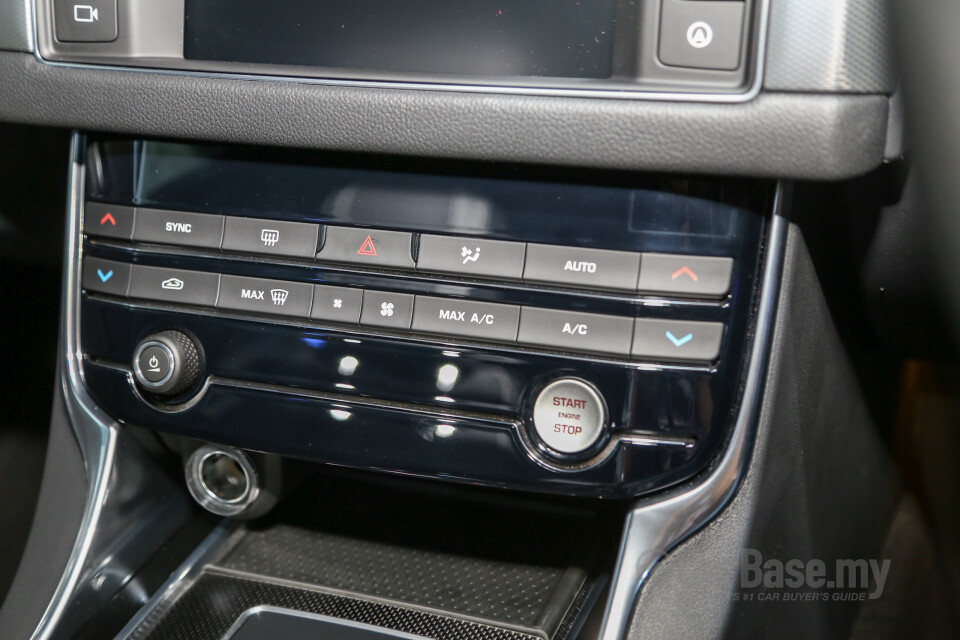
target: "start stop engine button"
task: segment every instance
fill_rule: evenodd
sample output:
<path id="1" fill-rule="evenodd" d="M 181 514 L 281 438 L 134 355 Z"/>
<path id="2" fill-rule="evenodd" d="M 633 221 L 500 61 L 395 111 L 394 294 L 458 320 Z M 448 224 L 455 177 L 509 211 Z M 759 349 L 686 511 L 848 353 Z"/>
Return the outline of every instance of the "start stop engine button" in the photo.
<path id="1" fill-rule="evenodd" d="M 533 423 L 539 437 L 550 449 L 563 454 L 577 454 L 588 450 L 593 447 L 602 435 L 607 421 L 606 407 L 602 398 L 594 386 L 582 380 L 573 378 L 564 378 L 552 382 L 541 391 L 535 402 L 533 412 Z"/>

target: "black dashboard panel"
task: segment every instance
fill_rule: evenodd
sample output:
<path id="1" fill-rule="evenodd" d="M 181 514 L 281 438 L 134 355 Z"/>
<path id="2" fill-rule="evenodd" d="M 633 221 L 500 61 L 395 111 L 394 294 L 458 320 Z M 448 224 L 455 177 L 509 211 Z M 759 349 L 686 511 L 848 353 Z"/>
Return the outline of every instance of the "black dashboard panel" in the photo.
<path id="1" fill-rule="evenodd" d="M 344 0 L 319 3 L 294 0 L 274 1 L 268 6 L 254 0 L 186 0 L 184 24 L 184 57 L 188 59 L 275 64 L 383 71 L 498 76 L 543 76 L 581 78 L 609 78 L 613 72 L 613 31 L 615 19 L 614 0 L 595 0 L 586 4 L 575 0 L 512 3 L 508 5 L 494 0 L 426 0 L 399 3 L 386 0 Z"/>
<path id="2" fill-rule="evenodd" d="M 628 496 L 689 477 L 714 457 L 735 415 L 748 342 L 770 186 L 760 182 L 718 181 L 677 177 L 551 175 L 532 170 L 425 164 L 423 172 L 400 171 L 390 160 L 330 159 L 311 153 L 104 139 L 91 144 L 87 171 L 81 333 L 87 385 L 104 408 L 123 421 L 182 435 L 342 465 L 525 489 L 607 497 Z M 171 329 L 189 335 L 203 352 L 204 374 L 188 392 L 164 399 L 134 385 L 130 361 L 138 344 L 148 336 Z M 557 380 L 584 381 L 599 394 L 606 416 L 596 439 L 571 448 L 533 425 L 538 395 Z M 524 270 L 510 275 L 473 275 L 477 245 L 524 252 Z M 436 240 L 463 259 L 460 274 L 422 269 Z M 363 301 L 363 314 L 340 317 L 318 312 L 320 301 L 351 305 L 350 293 Z M 393 254 L 382 238 L 405 238 L 406 260 L 375 263 Z M 551 282 L 533 267 L 543 259 L 572 280 Z M 234 244 L 230 229 L 249 229 L 251 244 Z M 211 284 L 195 298 L 185 295 L 199 276 Z M 183 235 L 184 225 L 219 221 L 211 240 L 202 224 Z M 695 353 L 701 341 L 716 339 L 716 345 Z M 665 290 L 654 290 L 666 264 Z M 620 260 L 634 266 L 626 280 Z M 350 251 L 328 254 L 346 241 Z M 557 314 L 560 324 L 542 323 Z"/>

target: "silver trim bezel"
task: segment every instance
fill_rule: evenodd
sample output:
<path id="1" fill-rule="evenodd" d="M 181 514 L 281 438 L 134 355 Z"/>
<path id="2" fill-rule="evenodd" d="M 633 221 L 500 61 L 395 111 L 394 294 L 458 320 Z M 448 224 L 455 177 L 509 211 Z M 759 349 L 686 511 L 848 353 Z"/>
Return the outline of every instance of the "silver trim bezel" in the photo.
<path id="1" fill-rule="evenodd" d="M 138 383 L 151 390 L 160 388 L 167 384 L 174 375 L 176 367 L 176 360 L 172 351 L 166 344 L 156 340 L 150 340 L 141 344 L 136 351 L 133 359 L 134 371 Z M 162 350 L 166 355 L 170 364 L 169 370 L 162 380 L 155 382 L 149 381 L 144 375 L 140 366 L 140 358 L 144 351 L 151 347 L 156 347 Z"/>
<path id="2" fill-rule="evenodd" d="M 258 474 L 249 457 L 235 448 L 215 445 L 204 445 L 194 451 L 185 463 L 185 472 L 187 488 L 195 500 L 206 510 L 217 515 L 227 517 L 239 515 L 257 500 L 260 493 Z M 237 463 L 243 473 L 246 483 L 243 494 L 232 500 L 226 500 L 216 495 L 203 479 L 203 465 L 214 455 L 226 456 Z"/>
<path id="3" fill-rule="evenodd" d="M 782 213 L 786 198 L 786 184 L 779 184 L 774 203 L 774 214 L 767 238 L 755 329 L 741 404 L 731 438 L 721 458 L 695 486 L 688 484 L 639 501 L 627 516 L 599 640 L 620 640 L 625 636 L 641 586 L 660 559 L 711 520 L 729 503 L 744 475 L 752 451 L 773 336 L 788 224 Z M 79 338 L 80 260 L 82 248 L 81 213 L 83 191 L 85 139 L 80 133 L 72 134 L 63 290 L 62 356 L 60 384 L 71 426 L 76 434 L 88 477 L 83 514 L 76 542 L 56 590 L 31 638 L 45 640 L 62 631 L 66 609 L 82 595 L 83 588 L 100 574 L 90 574 L 91 552 L 96 544 L 103 547 L 101 518 L 111 496 L 108 488 L 118 471 L 118 424 L 107 418 L 88 394 L 83 383 Z M 185 574 L 176 573 L 151 601 L 181 585 Z M 175 495 L 155 487 L 151 500 L 175 501 Z M 107 540 L 107 548 L 116 548 L 115 540 Z M 130 623 L 141 620 L 147 606 Z M 117 580 L 129 579 L 129 575 L 117 575 Z"/>
<path id="4" fill-rule="evenodd" d="M 89 611 L 104 605 L 133 579 L 137 569 L 189 516 L 189 501 L 177 485 L 170 481 L 117 423 L 100 409 L 86 390 L 82 366 L 83 356 L 79 343 L 80 260 L 82 251 L 82 201 L 84 182 L 85 137 L 74 131 L 70 147 L 65 237 L 66 246 L 63 270 L 60 339 L 59 385 L 69 425 L 76 439 L 85 470 L 85 488 L 80 523 L 74 544 L 55 590 L 30 638 L 38 640 L 69 636 L 78 631 Z"/>
<path id="5" fill-rule="evenodd" d="M 610 592 L 598 640 L 621 640 L 626 637 L 640 590 L 652 570 L 665 555 L 712 520 L 729 502 L 738 489 L 749 462 L 758 425 L 760 408 L 772 343 L 782 273 L 788 223 L 782 213 L 786 198 L 786 184 L 779 183 L 774 201 L 774 215 L 768 233 L 754 337 L 741 404 L 731 438 L 722 456 L 707 475 L 695 485 L 685 485 L 648 498 L 640 499 L 628 514 L 625 522 Z"/>
<path id="6" fill-rule="evenodd" d="M 356 80 L 333 78 L 315 78 L 302 76 L 253 74 L 169 69 L 146 67 L 127 67 L 108 64 L 83 63 L 48 60 L 40 54 L 37 11 L 37 0 L 28 0 L 32 11 L 31 29 L 32 47 L 35 58 L 42 64 L 56 67 L 114 71 L 143 74 L 180 76 L 215 79 L 230 79 L 244 81 L 266 81 L 325 86 L 377 89 L 390 89 L 527 96 L 616 99 L 654 101 L 734 104 L 752 101 L 761 93 L 766 63 L 770 5 L 771 0 L 759 0 L 759 12 L 755 29 L 756 44 L 751 83 L 745 91 L 739 93 L 630 90 L 533 87 L 455 83 L 451 84 L 378 80 Z"/>

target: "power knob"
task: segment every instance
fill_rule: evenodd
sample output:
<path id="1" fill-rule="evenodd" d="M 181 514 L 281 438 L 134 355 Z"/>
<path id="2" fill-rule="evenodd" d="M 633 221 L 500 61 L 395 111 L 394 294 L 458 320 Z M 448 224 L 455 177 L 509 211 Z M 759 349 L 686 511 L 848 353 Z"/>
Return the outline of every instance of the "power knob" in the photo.
<path id="1" fill-rule="evenodd" d="M 148 336 L 136 346 L 133 359 L 133 369 L 138 385 L 143 389 L 153 394 L 165 396 L 174 396 L 190 388 L 199 378 L 201 368 L 199 350 L 192 339 L 181 331 L 169 330 Z"/>

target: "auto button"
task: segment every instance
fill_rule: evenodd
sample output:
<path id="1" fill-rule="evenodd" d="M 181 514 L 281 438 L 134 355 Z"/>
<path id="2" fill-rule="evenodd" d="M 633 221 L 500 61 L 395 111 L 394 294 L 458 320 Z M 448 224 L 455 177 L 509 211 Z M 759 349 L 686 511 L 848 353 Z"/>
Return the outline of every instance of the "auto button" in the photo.
<path id="1" fill-rule="evenodd" d="M 604 289 L 635 292 L 640 264 L 640 253 L 535 244 L 528 244 L 523 281 L 555 284 L 566 287 L 592 289 Z"/>

